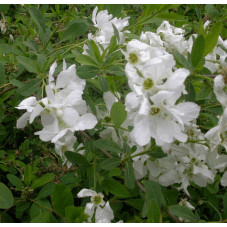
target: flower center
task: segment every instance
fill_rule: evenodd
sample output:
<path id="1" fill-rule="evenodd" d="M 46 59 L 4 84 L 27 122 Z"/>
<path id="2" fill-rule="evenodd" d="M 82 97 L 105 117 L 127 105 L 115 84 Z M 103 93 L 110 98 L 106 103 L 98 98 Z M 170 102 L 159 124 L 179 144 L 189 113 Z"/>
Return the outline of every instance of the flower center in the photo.
<path id="1" fill-rule="evenodd" d="M 134 64 L 138 62 L 138 58 L 136 54 L 132 53 L 130 53 L 129 56 L 129 62 L 132 64 Z"/>
<path id="2" fill-rule="evenodd" d="M 102 197 L 98 195 L 96 196 L 94 196 L 93 199 L 93 203 L 97 205 L 99 205 L 102 201 Z"/>
<path id="3" fill-rule="evenodd" d="M 149 78 L 145 80 L 144 79 L 143 86 L 145 90 L 146 90 L 150 89 L 153 85 L 153 81 Z"/>
<path id="4" fill-rule="evenodd" d="M 153 115 L 155 115 L 159 113 L 160 112 L 160 108 L 156 107 L 157 106 L 152 106 L 150 110 L 150 114 Z"/>

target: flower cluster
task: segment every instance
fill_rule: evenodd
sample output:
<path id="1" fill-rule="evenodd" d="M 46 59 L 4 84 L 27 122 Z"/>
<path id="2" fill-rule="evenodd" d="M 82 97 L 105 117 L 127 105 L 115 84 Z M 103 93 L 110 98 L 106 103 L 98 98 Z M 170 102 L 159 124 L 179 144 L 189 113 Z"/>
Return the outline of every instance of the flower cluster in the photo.
<path id="1" fill-rule="evenodd" d="M 170 43 L 174 36 L 182 36 L 182 34 L 178 35 L 172 27 L 172 26 L 168 29 L 166 25 L 170 25 L 166 22 L 164 22 L 159 28 L 157 34 L 153 33 L 146 33 L 141 35 L 141 40 L 132 40 L 127 44 L 125 56 L 128 61 L 125 68 L 125 71 L 128 78 L 128 82 L 132 92 L 126 96 L 126 108 L 129 114 L 129 118 L 133 119 L 133 124 L 134 128 L 130 135 L 136 143 L 141 146 L 147 145 L 150 141 L 151 137 L 155 139 L 157 145 L 161 146 L 172 143 L 176 140 L 183 142 L 187 142 L 187 135 L 183 132 L 185 125 L 189 125 L 190 122 L 198 117 L 200 109 L 197 104 L 190 102 L 177 103 L 177 101 L 183 93 L 186 94 L 184 82 L 190 72 L 186 69 L 183 68 L 177 69 L 175 65 L 175 61 L 172 55 L 166 51 L 164 47 L 166 44 L 162 42 L 158 35 L 161 31 L 168 37 L 172 37 L 168 43 Z M 157 47 L 156 42 L 153 46 L 153 40 L 159 40 L 163 46 Z M 166 32 L 164 32 L 163 28 L 167 28 Z M 149 38 L 149 42 L 145 43 L 143 40 L 147 41 Z"/>
<path id="2" fill-rule="evenodd" d="M 119 92 L 108 91 L 103 93 L 105 108 L 96 107 L 97 119 L 90 111 L 82 97 L 86 82 L 77 76 L 75 64 L 67 69 L 65 61 L 63 61 L 63 71 L 59 73 L 55 80 L 54 74 L 57 66 L 55 62 L 51 67 L 49 73 L 49 82 L 46 86 L 46 97 L 38 101 L 35 97 L 30 97 L 22 101 L 17 108 L 27 110 L 17 122 L 17 128 L 24 128 L 29 120 L 31 124 L 36 117 L 40 115 L 43 129 L 35 133 L 43 141 L 50 141 L 55 144 L 55 150 L 64 160 L 70 166 L 64 155 L 64 151 L 75 151 L 73 146 L 77 139 L 73 133 L 94 128 L 99 120 L 102 126 L 98 131 L 100 138 L 111 139 L 122 147 L 126 142 L 133 151 L 131 155 L 133 162 L 134 174 L 136 179 L 148 178 L 166 187 L 176 184 L 179 189 L 183 189 L 188 196 L 190 196 L 188 188 L 191 182 L 201 187 L 205 187 L 214 182 L 217 173 L 222 173 L 221 186 L 227 186 L 227 155 L 218 153 L 218 147 L 223 146 L 227 151 L 227 95 L 225 91 L 225 76 L 215 74 L 226 69 L 227 43 L 219 37 L 218 44 L 211 53 L 205 56 L 205 67 L 216 76 L 214 80 L 214 92 L 224 111 L 216 126 L 209 130 L 206 134 L 202 133 L 196 123 L 201 108 L 194 102 L 185 102 L 181 95 L 187 94 L 184 83 L 191 72 L 187 69 L 178 67 L 174 59 L 173 52 L 176 51 L 185 56 L 192 51 L 193 39 L 197 35 L 193 35 L 186 41 L 185 32 L 182 28 L 173 27 L 169 22 L 165 21 L 158 27 L 156 32 L 142 32 L 140 39 L 133 39 L 126 43 L 124 28 L 128 25 L 128 17 L 123 19 L 113 18 L 106 10 L 98 12 L 97 6 L 92 13 L 92 20 L 97 30 L 95 34 L 89 34 L 88 38 L 96 42 L 100 52 L 106 50 L 117 30 L 119 37 L 119 44 L 124 46 L 122 52 L 126 58 L 125 72 L 130 90 L 126 95 L 124 104 L 127 112 L 127 117 L 120 128 L 115 128 L 110 115 L 113 104 L 121 99 Z M 78 198 L 91 197 L 91 203 L 86 203 L 85 212 L 88 216 L 88 222 L 111 222 L 114 218 L 113 212 L 108 202 L 103 201 L 103 194 L 89 189 L 82 189 L 78 194 Z M 159 146 L 164 153 L 164 157 L 152 159 L 147 151 Z M 185 200 L 180 203 L 194 210 L 192 205 Z M 88 55 L 87 51 L 88 47 L 85 44 L 83 54 Z M 124 160 L 125 155 L 121 153 L 119 157 Z M 204 27 L 208 26 L 208 21 Z"/>
<path id="3" fill-rule="evenodd" d="M 83 91 L 85 87 L 86 81 L 78 77 L 76 73 L 76 69 L 75 65 L 71 65 L 67 70 L 66 62 L 63 60 L 63 70 L 58 75 L 55 82 L 54 73 L 57 66 L 55 62 L 51 67 L 49 73 L 49 82 L 46 88 L 47 97 L 44 98 L 38 101 L 35 97 L 30 97 L 22 101 L 17 108 L 28 110 L 17 120 L 17 128 L 24 128 L 27 124 L 27 120 L 31 124 L 37 116 L 41 115 L 41 123 L 44 128 L 40 131 L 34 133 L 39 136 L 40 139 L 45 142 L 50 141 L 55 144 L 55 151 L 66 161 L 64 154 L 65 151 L 75 151 L 73 146 L 77 139 L 74 135 L 74 131 L 81 131 L 94 128 L 97 123 L 97 119 L 93 114 L 89 113 L 86 103 L 82 98 Z M 72 165 L 68 161 L 68 166 Z"/>

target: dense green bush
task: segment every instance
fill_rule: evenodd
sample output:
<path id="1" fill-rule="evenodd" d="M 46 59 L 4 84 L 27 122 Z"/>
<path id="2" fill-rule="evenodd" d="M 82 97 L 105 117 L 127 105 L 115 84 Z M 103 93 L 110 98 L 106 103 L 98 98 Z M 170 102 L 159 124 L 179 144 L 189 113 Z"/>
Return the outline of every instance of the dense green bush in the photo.
<path id="1" fill-rule="evenodd" d="M 131 132 L 133 127 L 125 127 L 124 123 L 129 113 L 124 104 L 131 87 L 128 84 L 128 76 L 125 69 L 127 62 L 137 61 L 136 56 L 129 54 L 127 59 L 128 45 L 131 40 L 139 39 L 142 32 L 155 32 L 164 21 L 168 21 L 173 26 L 184 29 L 184 38 L 187 42 L 191 36 L 191 52 L 181 53 L 177 48 L 181 41 L 175 41 L 176 49 L 167 49 L 176 62 L 175 68 L 187 70 L 190 74 L 184 82 L 187 93 L 182 94 L 177 102 L 191 102 L 200 107 L 200 115 L 191 119 L 196 119 L 202 134 L 220 124 L 219 117 L 223 114 L 225 106 L 213 89 L 214 78 L 221 74 L 226 81 L 226 58 L 222 61 L 220 56 L 214 59 L 206 57 L 216 48 L 222 48 L 227 54 L 226 45 L 218 43 L 219 36 L 225 41 L 227 37 L 227 5 L 98 5 L 98 11 L 106 10 L 115 17 L 122 19 L 128 17 L 129 25 L 125 26 L 125 42 L 120 41 L 121 31 L 113 25 L 114 34 L 106 45 L 102 44 L 95 38 L 99 30 L 93 25 L 92 16 L 95 5 L 0 5 L 1 16 L 0 49 L 0 222 L 72 222 L 87 222 L 89 216 L 84 209 L 90 199 L 77 195 L 84 187 L 103 194 L 92 194 L 92 203 L 104 195 L 104 201 L 109 201 L 105 206 L 109 204 L 115 216 L 105 221 L 144 222 L 227 222 L 227 194 L 223 178 L 227 161 L 223 162 L 222 170 L 216 171 L 211 182 L 202 187 L 190 180 L 190 185 L 184 190 L 179 190 L 180 182 L 166 186 L 154 177 L 149 176 L 149 172 L 140 178 L 135 175 L 135 158 L 145 154 L 150 156 L 146 161 L 157 162 L 167 155 L 162 145 L 158 144 L 158 138 L 151 136 L 149 144 L 142 144 L 143 150 L 134 154 L 137 148 L 128 143 L 128 138 L 124 137 L 122 131 Z M 61 152 L 57 154 L 53 142 L 45 142 L 33 133 L 43 129 L 40 118 L 35 118 L 34 122 L 19 130 L 17 122 L 23 112 L 16 108 L 25 99 L 31 96 L 39 100 L 47 96 L 46 89 L 50 67 L 57 61 L 54 76 L 58 75 L 64 66 L 63 58 L 68 66 L 75 64 L 78 77 L 86 80 L 86 85 L 82 90 L 89 114 L 99 119 L 93 127 L 86 126 L 84 130 L 76 125 L 71 137 L 76 136 L 72 150 L 59 144 Z M 117 101 L 106 111 L 106 103 L 103 95 L 110 91 Z M 110 136 L 104 136 L 101 131 L 112 128 L 117 136 L 123 138 L 123 142 L 117 142 Z M 216 151 L 226 161 L 225 137 L 222 142 L 215 147 Z M 188 143 L 210 147 L 208 138 L 200 140 L 187 140 Z M 222 65 L 216 71 L 206 67 L 205 62 Z M 143 87 L 154 86 L 150 80 Z M 94 222 L 101 219 L 92 217 L 90 221 Z M 198 145 L 197 152 L 201 154 L 203 152 Z M 182 142 L 174 139 L 175 146 Z M 153 115 L 160 109 L 153 109 Z M 90 32 L 93 38 L 87 38 Z M 106 216 L 111 217 L 111 210 Z M 56 89 L 55 94 L 62 88 Z M 83 126 L 90 123 L 85 121 Z"/>

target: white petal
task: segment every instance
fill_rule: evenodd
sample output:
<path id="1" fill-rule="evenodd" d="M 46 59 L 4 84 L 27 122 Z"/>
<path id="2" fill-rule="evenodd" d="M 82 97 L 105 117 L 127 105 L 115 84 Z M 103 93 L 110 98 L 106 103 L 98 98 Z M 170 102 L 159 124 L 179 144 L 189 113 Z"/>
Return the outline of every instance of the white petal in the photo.
<path id="1" fill-rule="evenodd" d="M 73 127 L 76 123 L 79 117 L 79 115 L 77 111 L 73 108 L 69 107 L 67 107 L 63 109 L 63 114 L 62 119 L 67 126 L 68 127 Z"/>
<path id="2" fill-rule="evenodd" d="M 113 218 L 114 220 L 114 216 L 113 211 L 110 206 L 108 201 L 107 203 L 106 201 L 106 204 L 104 208 L 101 208 L 99 205 L 97 208 L 95 218 L 95 222 L 98 223 L 110 223 Z"/>
<path id="3" fill-rule="evenodd" d="M 98 7 L 96 6 L 93 11 L 92 16 L 92 20 L 95 26 L 97 24 L 96 21 L 96 16 L 98 9 Z"/>
<path id="4" fill-rule="evenodd" d="M 56 83 L 56 89 L 60 88 L 64 88 L 68 85 L 74 80 L 77 78 L 76 73 L 76 67 L 75 65 L 71 65 L 68 69 L 61 72 L 60 73 L 57 78 Z"/>
<path id="5" fill-rule="evenodd" d="M 35 105 L 36 107 L 37 103 L 36 97 L 30 97 L 25 99 L 18 105 L 19 106 L 15 108 L 20 109 L 25 109 L 29 112 L 32 112 L 34 108 Z"/>
<path id="6" fill-rule="evenodd" d="M 150 143 L 151 136 L 151 132 L 149 118 L 147 118 L 143 116 L 137 116 L 134 123 L 134 128 L 131 133 L 131 136 L 132 138 L 138 145 L 143 146 L 148 144 L 149 143 Z"/>
<path id="7" fill-rule="evenodd" d="M 54 79 L 53 75 L 57 66 L 57 65 L 56 61 L 55 61 L 50 68 L 49 73 L 49 85 L 50 83 L 50 82 L 54 81 Z"/>
<path id="8" fill-rule="evenodd" d="M 184 87 L 184 82 L 187 77 L 190 73 L 187 69 L 181 68 L 179 69 L 177 69 L 173 74 L 166 82 L 162 87 L 163 89 L 172 90 L 178 90 L 176 89 L 183 91 Z"/>
<path id="9" fill-rule="evenodd" d="M 134 160 L 133 165 L 135 175 L 135 177 L 137 180 L 145 177 L 145 176 L 147 172 L 147 168 L 145 166 L 143 161 L 139 160 L 135 161 Z"/>
<path id="10" fill-rule="evenodd" d="M 60 139 L 65 136 L 68 130 L 69 129 L 65 129 L 63 130 L 58 133 L 57 134 L 57 135 L 52 138 L 51 142 L 54 143 L 55 143 Z"/>
<path id="11" fill-rule="evenodd" d="M 77 197 L 81 198 L 84 197 L 93 197 L 97 195 L 98 194 L 94 191 L 90 189 L 82 189 L 77 195 Z"/>
<path id="12" fill-rule="evenodd" d="M 176 109 L 181 113 L 183 114 L 179 115 L 180 119 L 181 118 L 184 123 L 186 123 L 193 120 L 197 118 L 199 114 L 200 108 L 197 104 L 190 102 L 183 102 L 185 103 L 181 103 L 177 105 L 176 104 Z"/>
<path id="13" fill-rule="evenodd" d="M 80 117 L 79 118 L 77 123 L 74 128 L 74 130 L 78 131 L 80 130 L 84 131 L 82 130 L 90 129 L 94 128 L 97 123 L 98 122 L 96 118 L 93 114 L 89 113 L 87 113 L 85 114 Z"/>
<path id="14" fill-rule="evenodd" d="M 93 203 L 87 203 L 85 209 L 85 214 L 87 214 L 89 216 L 88 221 L 89 222 L 91 222 L 92 216 L 93 216 L 95 207 Z"/>
<path id="15" fill-rule="evenodd" d="M 127 112 L 128 111 L 130 111 L 135 109 L 139 106 L 140 102 L 140 97 L 135 93 L 133 92 L 131 92 L 127 94 L 125 102 Z"/>
<path id="16" fill-rule="evenodd" d="M 227 107 L 227 95 L 224 90 L 225 85 L 224 80 L 222 76 L 223 75 L 219 75 L 215 77 L 214 82 L 214 92 L 219 102 L 225 107 Z"/>
<path id="17" fill-rule="evenodd" d="M 227 170 L 223 175 L 221 179 L 221 184 L 224 188 L 225 187 L 227 186 Z"/>
<path id="18" fill-rule="evenodd" d="M 106 107 L 109 113 L 110 113 L 110 111 L 112 107 L 113 103 L 117 102 L 118 100 L 113 94 L 112 92 L 108 91 L 109 92 L 104 92 L 103 97 L 104 101 L 106 105 Z"/>
<path id="19" fill-rule="evenodd" d="M 173 170 L 175 169 L 170 169 L 169 171 L 163 174 L 160 174 L 162 175 L 158 178 L 158 182 L 162 185 L 166 187 L 167 187 L 175 183 L 177 183 L 178 175 L 177 171 Z"/>
<path id="20" fill-rule="evenodd" d="M 19 128 L 17 129 L 24 128 L 26 126 L 31 114 L 32 113 L 27 112 L 23 114 L 17 121 L 16 127 Z"/>
<path id="21" fill-rule="evenodd" d="M 64 72 L 67 68 L 67 65 L 65 59 L 63 59 L 63 70 Z"/>
<path id="22" fill-rule="evenodd" d="M 31 114 L 29 121 L 30 124 L 33 122 L 36 117 L 40 115 L 40 114 L 43 110 L 43 107 L 42 106 L 38 104 L 34 109 L 32 113 Z"/>

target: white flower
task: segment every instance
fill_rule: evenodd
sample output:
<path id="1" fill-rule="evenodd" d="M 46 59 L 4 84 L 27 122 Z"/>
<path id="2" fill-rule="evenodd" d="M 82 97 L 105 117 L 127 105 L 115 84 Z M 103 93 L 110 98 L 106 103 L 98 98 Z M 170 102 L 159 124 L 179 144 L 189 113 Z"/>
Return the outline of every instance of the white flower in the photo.
<path id="1" fill-rule="evenodd" d="M 154 103 L 151 105 L 148 100 L 145 100 L 143 107 L 141 103 L 140 109 L 134 117 L 134 128 L 131 133 L 132 138 L 138 145 L 143 146 L 150 142 L 151 137 L 155 139 L 158 146 L 162 146 L 166 143 L 172 143 L 175 139 L 185 143 L 187 139 L 187 135 L 183 133 L 184 128 L 184 124 L 190 124 L 188 123 L 198 117 L 199 112 L 200 108 L 195 104 L 190 102 L 182 103 L 175 105 L 176 99 L 177 98 L 174 92 L 160 91 L 150 99 Z"/>
<path id="2" fill-rule="evenodd" d="M 188 44 L 184 37 L 184 33 L 185 31 L 183 29 L 175 27 L 171 25 L 170 25 L 168 21 L 163 21 L 162 23 L 157 30 L 156 34 L 160 35 L 161 38 L 164 43 L 164 45 L 167 49 L 168 50 L 176 50 L 184 55 L 188 48 Z"/>
<path id="3" fill-rule="evenodd" d="M 225 91 L 224 92 L 225 84 L 224 79 L 222 75 L 217 75 L 214 80 L 214 92 L 218 101 L 221 103 L 224 108 L 227 107 L 227 95 Z"/>
<path id="4" fill-rule="evenodd" d="M 160 37 L 160 36 L 155 33 L 151 32 L 147 32 L 143 33 L 143 31 L 140 37 L 140 40 L 145 43 L 153 47 L 156 47 L 163 48 L 163 42 Z"/>
<path id="5" fill-rule="evenodd" d="M 224 188 L 225 187 L 227 186 L 227 171 L 225 171 L 221 179 L 221 184 Z"/>
<path id="6" fill-rule="evenodd" d="M 105 48 L 109 45 L 111 39 L 114 34 L 114 30 L 113 25 L 115 26 L 119 33 L 120 39 L 120 44 L 123 44 L 125 40 L 123 29 L 127 26 L 128 26 L 128 21 L 129 17 L 127 17 L 123 19 L 119 18 L 119 19 L 115 17 L 115 18 L 112 19 L 112 15 L 107 13 L 109 12 L 106 10 L 101 11 L 98 13 L 97 14 L 98 8 L 97 6 L 96 6 L 92 14 L 92 20 L 94 24 L 94 26 L 98 28 L 98 30 L 95 35 L 89 34 L 89 37 L 95 41 L 100 44 Z"/>
<path id="7" fill-rule="evenodd" d="M 210 146 L 211 150 L 215 149 L 219 144 L 223 145 L 227 152 L 227 137 L 226 133 L 227 129 L 227 109 L 226 107 L 223 114 L 220 118 L 218 122 L 218 125 L 210 129 L 205 135 L 205 136 L 209 141 Z"/>
<path id="8" fill-rule="evenodd" d="M 163 56 L 161 55 L 167 54 L 165 50 L 160 48 L 154 47 L 152 47 L 147 44 L 135 39 L 133 39 L 127 44 L 126 48 L 125 57 L 127 61 L 131 64 L 136 66 L 145 64 L 147 61 L 153 58 Z"/>
<path id="9" fill-rule="evenodd" d="M 31 97 L 24 99 L 16 108 L 21 110 L 22 109 L 28 110 L 17 120 L 17 124 L 16 127 L 19 128 L 23 128 L 27 125 L 28 119 L 30 124 L 31 124 L 34 120 L 43 110 L 43 108 L 39 103 L 35 97 Z"/>
<path id="10" fill-rule="evenodd" d="M 84 197 L 91 197 L 91 203 L 87 203 L 85 209 L 85 213 L 89 216 L 88 221 L 90 223 L 95 212 L 95 222 L 98 223 L 110 223 L 113 218 L 114 220 L 114 216 L 113 211 L 110 206 L 108 202 L 103 201 L 103 198 L 105 196 L 101 193 L 96 193 L 95 191 L 88 189 L 83 189 L 78 193 L 77 197 L 81 198 Z"/>

